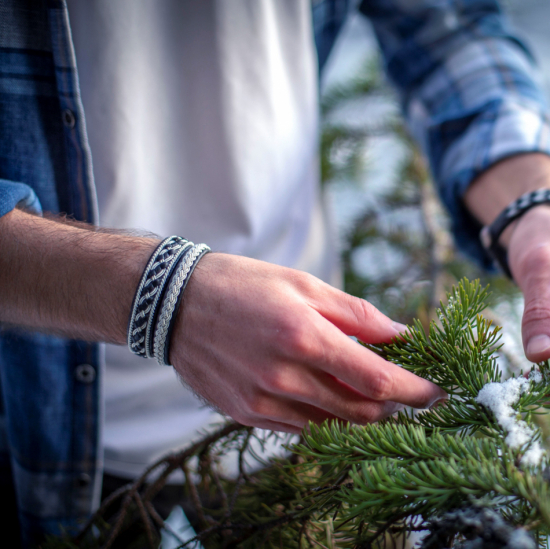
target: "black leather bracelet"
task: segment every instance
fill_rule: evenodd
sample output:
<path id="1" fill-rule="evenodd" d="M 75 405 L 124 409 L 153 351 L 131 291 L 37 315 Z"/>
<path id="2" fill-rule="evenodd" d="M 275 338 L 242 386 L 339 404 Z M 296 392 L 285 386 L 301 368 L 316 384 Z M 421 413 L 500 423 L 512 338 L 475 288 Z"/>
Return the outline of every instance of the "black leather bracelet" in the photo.
<path id="1" fill-rule="evenodd" d="M 507 277 L 514 280 L 509 267 L 506 248 L 499 244 L 499 238 L 507 227 L 514 221 L 519 218 L 529 210 L 538 205 L 550 203 L 550 189 L 545 188 L 526 193 L 514 201 L 505 208 L 491 225 L 486 226 L 481 230 L 480 237 L 481 243 Z"/>

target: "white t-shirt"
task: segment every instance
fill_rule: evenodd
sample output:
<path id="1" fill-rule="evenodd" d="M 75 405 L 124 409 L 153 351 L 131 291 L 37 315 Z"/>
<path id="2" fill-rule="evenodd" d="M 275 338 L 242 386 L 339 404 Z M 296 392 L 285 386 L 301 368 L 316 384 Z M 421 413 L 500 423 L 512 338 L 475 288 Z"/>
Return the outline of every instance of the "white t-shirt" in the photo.
<path id="1" fill-rule="evenodd" d="M 339 275 L 337 256 L 318 181 L 318 79 L 309 0 L 68 0 L 68 4 L 89 138 L 92 152 L 101 224 L 108 227 L 146 229 L 164 237 L 174 233 L 211 246 L 212 250 L 238 254 L 308 271 L 326 281 L 338 283 Z M 172 370 L 134 356 L 123 347 L 106 346 L 105 408 L 105 471 L 125 476 L 136 475 L 160 453 L 188 442 L 197 429 L 207 426 L 214 414 L 182 387 Z"/>

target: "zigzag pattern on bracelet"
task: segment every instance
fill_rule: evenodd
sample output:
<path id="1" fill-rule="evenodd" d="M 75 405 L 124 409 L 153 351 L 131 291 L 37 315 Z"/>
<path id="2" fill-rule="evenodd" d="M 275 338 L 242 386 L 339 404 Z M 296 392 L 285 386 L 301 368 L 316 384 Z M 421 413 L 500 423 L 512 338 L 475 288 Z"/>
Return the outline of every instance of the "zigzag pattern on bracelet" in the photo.
<path id="1" fill-rule="evenodd" d="M 143 357 L 146 357 L 145 344 L 145 332 L 153 306 L 155 296 L 163 289 L 171 265 L 182 249 L 186 246 L 188 241 L 178 236 L 172 236 L 163 240 L 152 255 L 145 269 L 135 295 L 128 327 L 128 347 L 133 353 Z"/>
<path id="2" fill-rule="evenodd" d="M 164 295 L 164 291 L 174 269 L 182 257 L 194 246 L 194 242 L 184 242 L 182 246 L 178 249 L 167 263 L 161 278 L 159 278 L 158 284 L 151 298 L 151 303 L 149 307 L 149 313 L 147 316 L 147 322 L 146 326 L 144 347 L 147 358 L 154 358 L 153 351 L 153 330 L 159 306 Z"/>

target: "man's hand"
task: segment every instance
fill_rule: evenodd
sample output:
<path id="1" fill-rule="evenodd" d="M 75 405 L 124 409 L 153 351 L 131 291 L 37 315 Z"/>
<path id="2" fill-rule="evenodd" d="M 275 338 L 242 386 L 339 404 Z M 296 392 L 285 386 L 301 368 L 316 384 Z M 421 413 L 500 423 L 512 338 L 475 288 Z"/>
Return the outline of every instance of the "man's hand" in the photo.
<path id="1" fill-rule="evenodd" d="M 529 360 L 536 362 L 550 358 L 550 206 L 544 205 L 534 208 L 526 213 L 503 232 L 500 242 L 508 247 L 508 261 L 514 279 L 523 293 L 525 300 L 522 328 L 523 343 L 526 355 Z M 489 169 L 472 184 L 465 196 L 465 203 L 473 214 L 484 224 L 490 224 L 506 206 L 524 193 L 544 187 L 550 188 L 550 157 L 540 154 L 524 154 L 507 159 Z"/>
<path id="2" fill-rule="evenodd" d="M 403 330 L 366 301 L 349 296 L 305 273 L 250 259 L 222 254 L 207 254 L 199 264 L 187 288 L 173 334 L 170 359 L 184 382 L 196 392 L 241 423 L 269 429 L 297 432 L 310 420 L 318 422 L 328 418 L 339 418 L 362 424 L 377 421 L 393 413 L 403 404 L 425 409 L 448 395 L 430 382 L 386 361 L 346 336 L 351 334 L 368 343 L 389 342 Z"/>
<path id="3" fill-rule="evenodd" d="M 173 335 L 170 359 L 185 382 L 209 402 L 243 423 L 266 428 L 298 432 L 309 420 L 320 421 L 326 418 L 340 418 L 360 423 L 376 421 L 393 413 L 400 403 L 424 409 L 447 395 L 438 387 L 384 360 L 344 335 L 354 335 L 367 342 L 390 342 L 402 329 L 366 302 L 349 296 L 304 273 L 241 257 L 209 253 L 198 265 L 185 292 Z M 0 321 L 76 338 L 124 344 L 133 296 L 150 255 L 158 244 L 158 240 L 98 232 L 90 227 L 52 221 L 14 210 L 0 219 Z"/>

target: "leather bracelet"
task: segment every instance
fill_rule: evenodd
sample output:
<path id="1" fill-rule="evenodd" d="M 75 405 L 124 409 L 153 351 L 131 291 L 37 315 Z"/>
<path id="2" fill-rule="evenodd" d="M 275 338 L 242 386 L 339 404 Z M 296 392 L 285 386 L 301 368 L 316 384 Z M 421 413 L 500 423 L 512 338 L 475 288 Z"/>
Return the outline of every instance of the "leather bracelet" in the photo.
<path id="1" fill-rule="evenodd" d="M 178 236 L 172 236 L 163 240 L 155 250 L 151 256 L 143 273 L 134 297 L 128 327 L 128 346 L 131 352 L 146 358 L 145 339 L 146 330 L 155 298 L 162 290 L 167 281 L 166 275 L 174 259 L 183 247 L 187 245 L 188 241 Z"/>
<path id="2" fill-rule="evenodd" d="M 480 239 L 483 246 L 507 277 L 514 280 L 509 267 L 506 248 L 499 244 L 499 239 L 503 232 L 509 225 L 535 206 L 550 203 L 550 189 L 546 188 L 536 190 L 526 193 L 511 203 L 503 210 L 492 224 L 484 227 L 480 233 Z"/>

